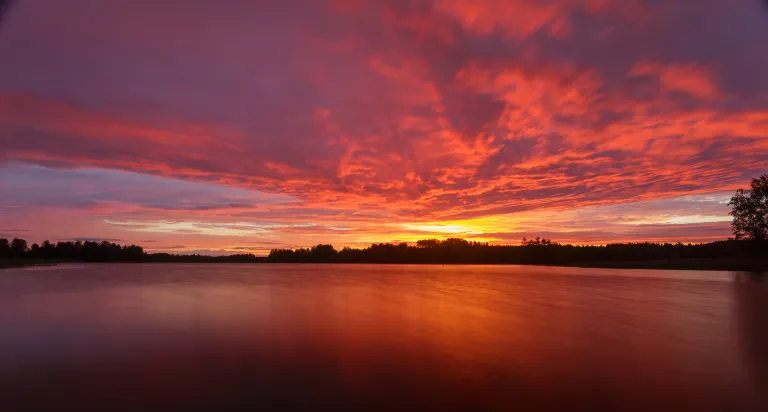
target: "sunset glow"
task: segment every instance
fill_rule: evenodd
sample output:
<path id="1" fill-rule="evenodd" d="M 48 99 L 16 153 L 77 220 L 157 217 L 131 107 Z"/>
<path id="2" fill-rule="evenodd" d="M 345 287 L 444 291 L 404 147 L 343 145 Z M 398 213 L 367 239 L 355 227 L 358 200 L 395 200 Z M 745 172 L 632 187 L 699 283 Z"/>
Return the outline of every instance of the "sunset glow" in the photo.
<path id="1" fill-rule="evenodd" d="M 266 254 L 269 250 L 331 243 L 336 247 L 454 237 L 500 244 L 540 235 L 562 243 L 591 244 L 634 241 L 709 242 L 730 236 L 728 198 L 753 177 L 768 170 L 768 14 L 758 0 L 656 1 L 632 0 L 395 0 L 177 1 L 29 0 L 14 2 L 0 24 L 0 237 L 25 237 L 28 241 L 90 239 L 142 245 L 147 251 Z"/>

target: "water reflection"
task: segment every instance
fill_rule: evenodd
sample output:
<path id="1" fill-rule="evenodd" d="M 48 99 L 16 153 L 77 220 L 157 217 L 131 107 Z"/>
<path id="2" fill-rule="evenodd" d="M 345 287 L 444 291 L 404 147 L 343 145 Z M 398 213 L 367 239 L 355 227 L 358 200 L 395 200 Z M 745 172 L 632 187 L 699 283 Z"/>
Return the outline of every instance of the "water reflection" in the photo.
<path id="1" fill-rule="evenodd" d="M 736 275 L 733 283 L 734 299 L 736 310 L 736 318 L 735 322 L 737 329 L 739 355 L 743 365 L 750 375 L 750 381 L 756 391 L 768 391 L 768 324 L 766 320 L 768 312 L 768 284 L 765 280 L 767 273 L 744 273 Z"/>
<path id="2" fill-rule="evenodd" d="M 765 410 L 768 301 L 767 283 L 719 272 L 673 272 L 511 267 L 489 267 L 281 265 L 90 265 L 43 271 L 7 271 L 0 274 L 0 366 L 0 399 L 4 400 L 3 410 L 25 410 L 70 405 L 81 410 L 241 409 L 245 408 L 347 410 L 434 409 L 509 410 L 514 408 L 558 410 L 580 408 L 600 410 Z"/>

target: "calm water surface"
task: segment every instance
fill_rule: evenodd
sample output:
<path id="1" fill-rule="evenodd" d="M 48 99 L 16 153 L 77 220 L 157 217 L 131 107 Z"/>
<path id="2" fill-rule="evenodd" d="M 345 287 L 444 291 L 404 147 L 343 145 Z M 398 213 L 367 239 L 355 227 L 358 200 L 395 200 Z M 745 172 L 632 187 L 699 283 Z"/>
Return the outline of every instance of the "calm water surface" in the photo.
<path id="1" fill-rule="evenodd" d="M 223 410 L 227 409 L 392 410 L 436 409 L 449 410 L 768 410 L 768 281 L 730 272 L 649 271 L 506 266 L 129 264 L 120 265 L 93 264 L 0 271 L 0 411 L 49 409 L 86 410 Z"/>

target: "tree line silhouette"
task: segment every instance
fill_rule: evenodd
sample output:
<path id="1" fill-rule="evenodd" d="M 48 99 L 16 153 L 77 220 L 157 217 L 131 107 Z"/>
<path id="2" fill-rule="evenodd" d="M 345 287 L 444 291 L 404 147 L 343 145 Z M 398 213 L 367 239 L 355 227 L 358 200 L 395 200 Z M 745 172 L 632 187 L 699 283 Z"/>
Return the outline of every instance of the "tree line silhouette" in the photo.
<path id="1" fill-rule="evenodd" d="M 591 246 L 564 245 L 545 239 L 538 238 L 530 240 L 524 238 L 520 245 L 492 245 L 485 242 L 477 242 L 456 238 L 443 240 L 431 239 L 417 241 L 415 245 L 383 243 L 373 244 L 368 248 L 358 249 L 346 247 L 338 251 L 330 244 L 318 245 L 309 248 L 272 250 L 267 258 L 267 262 L 304 263 L 420 263 L 443 264 L 537 264 L 564 265 L 584 263 L 635 262 L 681 259 L 748 258 L 761 257 L 765 250 L 764 243 L 745 240 L 729 240 L 703 244 L 663 243 L 628 243 Z"/>
<path id="2" fill-rule="evenodd" d="M 259 257 L 252 254 L 237 254 L 225 256 L 190 255 L 161 253 L 145 253 L 142 247 L 134 245 L 124 246 L 106 241 L 99 242 L 63 241 L 55 243 L 47 241 L 28 247 L 27 240 L 16 238 L 12 240 L 0 239 L 0 259 L 47 261 L 122 262 L 271 263 L 400 263 L 423 264 L 504 264 L 612 266 L 621 261 L 621 267 L 635 267 L 629 263 L 635 262 L 637 267 L 656 267 L 651 262 L 677 261 L 679 268 L 716 269 L 730 269 L 736 267 L 752 268 L 756 264 L 763 271 L 766 267 L 766 242 L 758 240 L 730 240 L 701 244 L 665 243 L 624 243 L 595 246 L 581 246 L 557 243 L 547 239 L 523 239 L 519 245 L 496 245 L 457 238 L 420 240 L 413 245 L 405 243 L 379 243 L 360 249 L 346 247 L 338 251 L 331 244 L 321 244 L 308 248 L 272 250 L 267 257 Z M 719 258 L 724 265 L 716 264 Z"/>
<path id="3" fill-rule="evenodd" d="M 190 263 L 261 263 L 265 261 L 265 257 L 261 257 L 250 254 L 237 254 L 222 256 L 215 256 L 195 254 L 180 254 L 158 253 L 151 254 L 145 254 L 144 261 L 147 262 L 156 262 L 160 263 L 165 262 L 177 262 L 181 263 L 185 262 Z"/>
<path id="4" fill-rule="evenodd" d="M 72 260 L 95 262 L 143 262 L 145 254 L 142 247 L 134 245 L 124 246 L 106 241 L 99 242 L 87 241 L 60 241 L 55 244 L 47 240 L 40 245 L 36 243 L 29 247 L 26 239 L 15 238 L 10 241 L 3 237 L 0 241 L 0 258 L 18 258 Z"/>
<path id="5" fill-rule="evenodd" d="M 107 241 L 98 242 L 90 241 L 61 241 L 54 243 L 47 240 L 40 245 L 36 243 L 29 247 L 26 239 L 16 238 L 9 240 L 3 237 L 0 241 L 0 259 L 24 259 L 47 260 L 69 260 L 89 262 L 189 262 L 193 263 L 218 262 L 234 262 L 252 263 L 265 261 L 265 257 L 258 257 L 252 254 L 237 254 L 226 256 L 212 256 L 193 254 L 145 253 L 142 247 L 134 245 L 121 245 Z"/>

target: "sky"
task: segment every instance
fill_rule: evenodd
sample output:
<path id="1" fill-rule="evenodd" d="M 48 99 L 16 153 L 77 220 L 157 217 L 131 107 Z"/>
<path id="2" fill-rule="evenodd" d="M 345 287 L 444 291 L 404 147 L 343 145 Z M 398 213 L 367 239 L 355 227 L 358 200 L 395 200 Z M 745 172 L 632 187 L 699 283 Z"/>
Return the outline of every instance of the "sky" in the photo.
<path id="1" fill-rule="evenodd" d="M 0 19 L 0 237 L 22 237 L 31 241 L 85 239 L 144 245 L 146 250 L 180 253 L 268 253 L 269 249 L 329 243 L 339 247 L 457 236 L 496 244 L 519 243 L 522 237 L 542 236 L 562 243 L 591 244 L 634 241 L 708 242 L 730 236 L 728 197 L 768 168 L 768 9 L 760 0 L 209 0 L 15 0 Z"/>

